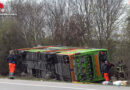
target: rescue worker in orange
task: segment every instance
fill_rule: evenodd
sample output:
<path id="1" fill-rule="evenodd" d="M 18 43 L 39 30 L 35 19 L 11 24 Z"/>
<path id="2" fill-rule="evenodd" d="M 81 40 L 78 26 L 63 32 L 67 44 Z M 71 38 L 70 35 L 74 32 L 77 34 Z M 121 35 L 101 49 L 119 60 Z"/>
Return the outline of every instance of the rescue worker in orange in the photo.
<path id="1" fill-rule="evenodd" d="M 105 81 L 109 81 L 109 73 L 108 75 L 109 70 L 108 61 L 105 61 L 102 66 L 102 69 Z"/>
<path id="2" fill-rule="evenodd" d="M 9 77 L 10 79 L 14 79 L 14 75 L 16 63 L 16 55 L 15 55 L 13 50 L 11 50 L 9 56 L 8 55 L 7 59 L 9 66 Z"/>
<path id="3" fill-rule="evenodd" d="M 102 65 L 103 71 L 102 69 L 105 81 L 110 81 L 111 79 L 111 72 L 110 74 L 111 67 L 114 67 L 114 65 L 110 63 L 106 60 L 103 65 L 103 67 Z"/>

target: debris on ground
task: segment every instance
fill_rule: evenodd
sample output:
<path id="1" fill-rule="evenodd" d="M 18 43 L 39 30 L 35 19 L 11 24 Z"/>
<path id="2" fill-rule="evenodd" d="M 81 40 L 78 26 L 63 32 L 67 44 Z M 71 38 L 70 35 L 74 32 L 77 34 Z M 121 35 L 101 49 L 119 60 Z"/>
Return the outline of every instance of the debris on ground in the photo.
<path id="1" fill-rule="evenodd" d="M 105 85 L 113 85 L 113 82 L 109 81 L 103 81 L 102 84 Z"/>
<path id="2" fill-rule="evenodd" d="M 111 85 L 122 86 L 126 86 L 127 85 L 127 81 L 123 81 L 119 80 L 120 81 L 112 81 L 114 82 L 108 81 L 103 81 L 102 84 L 105 85 Z"/>
<path id="3" fill-rule="evenodd" d="M 120 86 L 126 86 L 127 85 L 127 81 L 115 81 L 114 80 L 113 85 Z"/>

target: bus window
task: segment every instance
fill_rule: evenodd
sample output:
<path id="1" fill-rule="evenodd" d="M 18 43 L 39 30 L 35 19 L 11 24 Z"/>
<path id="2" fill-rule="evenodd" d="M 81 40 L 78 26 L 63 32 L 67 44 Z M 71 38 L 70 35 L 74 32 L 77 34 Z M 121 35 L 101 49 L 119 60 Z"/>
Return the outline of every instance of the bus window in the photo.
<path id="1" fill-rule="evenodd" d="M 107 59 L 107 52 L 106 51 L 103 51 L 99 52 L 99 59 L 101 62 L 105 62 Z"/>
<path id="2" fill-rule="evenodd" d="M 99 53 L 99 59 L 100 69 L 102 73 L 102 65 L 107 59 L 108 61 L 107 52 L 108 51 L 102 51 L 100 52 Z"/>

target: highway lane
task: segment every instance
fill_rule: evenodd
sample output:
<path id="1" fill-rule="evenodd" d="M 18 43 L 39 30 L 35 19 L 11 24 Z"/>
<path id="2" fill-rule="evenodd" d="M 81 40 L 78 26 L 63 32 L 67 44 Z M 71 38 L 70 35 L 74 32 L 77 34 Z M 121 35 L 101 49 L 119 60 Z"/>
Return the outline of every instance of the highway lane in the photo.
<path id="1" fill-rule="evenodd" d="M 0 79 L 0 90 L 130 90 L 130 87 L 114 86 L 106 86 L 102 85 L 88 84 L 75 84 L 71 83 L 57 82 L 39 81 L 23 80 L 14 80 L 4 79 Z"/>

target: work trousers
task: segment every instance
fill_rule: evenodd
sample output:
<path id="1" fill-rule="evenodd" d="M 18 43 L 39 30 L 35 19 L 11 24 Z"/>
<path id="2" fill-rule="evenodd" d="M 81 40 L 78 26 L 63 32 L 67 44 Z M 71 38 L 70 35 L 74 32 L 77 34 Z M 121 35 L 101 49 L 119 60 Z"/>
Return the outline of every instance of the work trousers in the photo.
<path id="1" fill-rule="evenodd" d="M 15 64 L 11 63 L 9 63 L 9 78 L 12 79 L 14 78 L 15 66 Z"/>
<path id="2" fill-rule="evenodd" d="M 104 73 L 104 77 L 105 81 L 109 81 L 109 74 L 108 73 Z"/>

